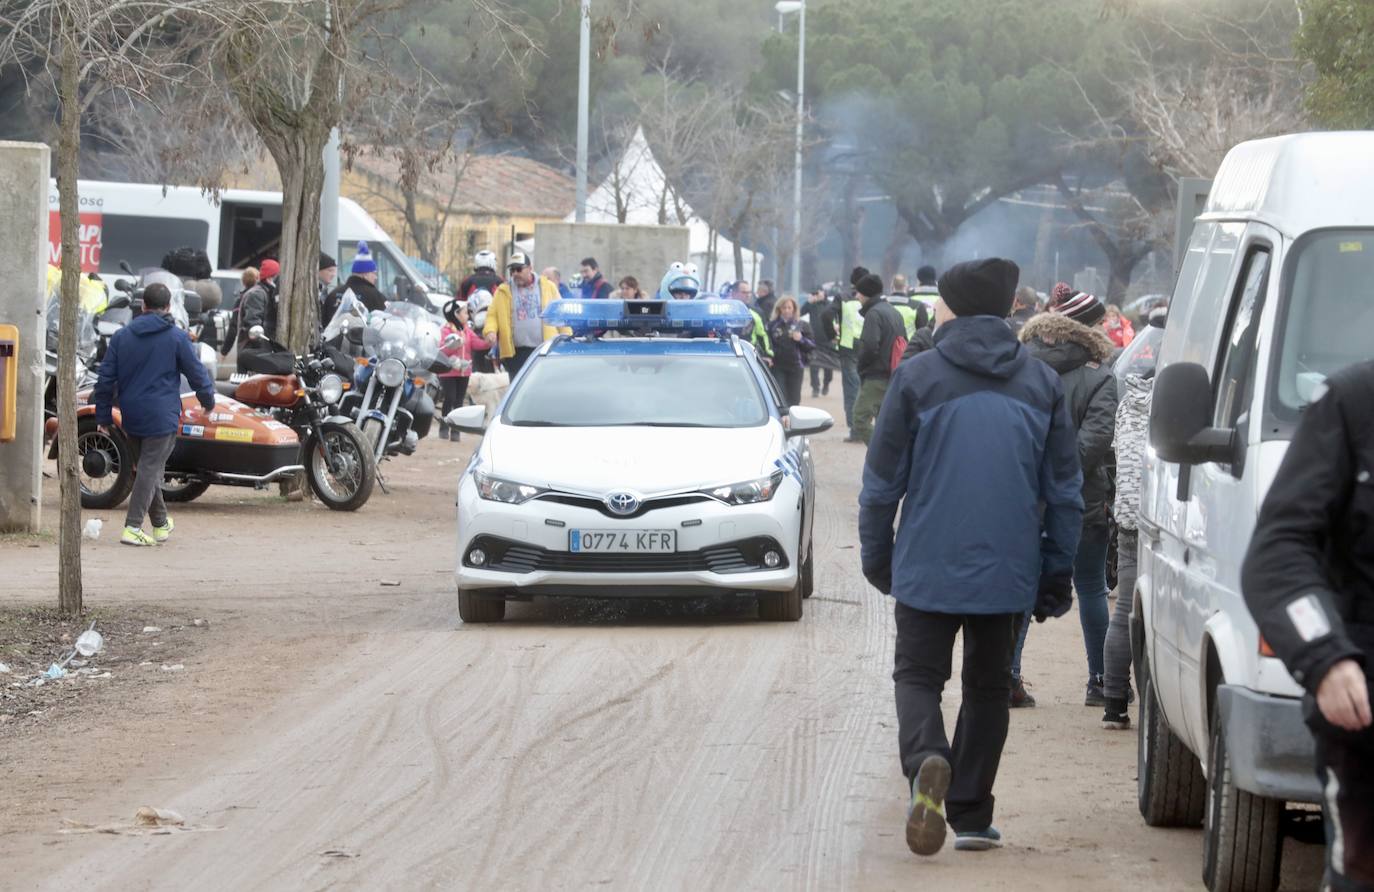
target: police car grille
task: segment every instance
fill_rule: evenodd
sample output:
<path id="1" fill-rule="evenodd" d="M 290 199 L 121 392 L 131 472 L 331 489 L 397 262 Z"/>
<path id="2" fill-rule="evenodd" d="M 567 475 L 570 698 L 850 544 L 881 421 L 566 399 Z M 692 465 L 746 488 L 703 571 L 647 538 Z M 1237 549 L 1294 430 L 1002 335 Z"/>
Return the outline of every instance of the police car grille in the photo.
<path id="1" fill-rule="evenodd" d="M 710 497 L 703 494 L 687 494 L 663 497 L 646 500 L 636 512 L 626 515 L 616 514 L 609 509 L 602 500 L 592 497 L 560 493 L 550 493 L 542 496 L 540 500 L 595 510 L 607 517 L 619 519 L 633 519 L 644 515 L 654 510 L 710 501 Z"/>

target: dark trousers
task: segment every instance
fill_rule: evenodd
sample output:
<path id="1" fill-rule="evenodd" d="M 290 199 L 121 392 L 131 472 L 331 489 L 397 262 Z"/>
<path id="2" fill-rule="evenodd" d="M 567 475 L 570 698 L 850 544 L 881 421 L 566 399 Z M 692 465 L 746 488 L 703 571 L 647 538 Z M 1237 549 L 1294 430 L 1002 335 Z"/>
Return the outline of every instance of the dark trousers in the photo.
<path id="1" fill-rule="evenodd" d="M 801 404 L 801 394 L 805 371 L 801 366 L 793 367 L 779 367 L 775 366 L 772 371 L 775 379 L 778 384 L 788 408 Z"/>
<path id="2" fill-rule="evenodd" d="M 819 392 L 823 392 L 827 393 L 833 379 L 834 370 L 830 368 L 821 368 L 814 365 L 810 367 L 810 381 L 813 394 Z M 822 381 L 822 372 L 823 374 L 823 384 Z"/>
<path id="3" fill-rule="evenodd" d="M 854 428 L 853 410 L 861 387 L 861 380 L 859 376 L 856 350 L 840 348 L 841 379 L 846 422 L 852 433 Z"/>
<path id="4" fill-rule="evenodd" d="M 502 359 L 502 367 L 509 375 L 512 381 L 522 368 L 529 358 L 537 348 L 533 347 L 515 347 L 515 351 L 514 356 Z"/>
<path id="5" fill-rule="evenodd" d="M 468 376 L 450 376 L 439 378 L 443 391 L 443 402 L 442 412 L 445 417 L 452 411 L 463 406 L 466 393 L 470 379 Z"/>
<path id="6" fill-rule="evenodd" d="M 1374 728 L 1357 734 L 1328 727 L 1328 733 L 1315 733 L 1318 774 L 1323 786 L 1323 809 L 1326 839 L 1326 877 L 1323 889 L 1332 892 L 1371 892 L 1374 888 Z"/>
<path id="7" fill-rule="evenodd" d="M 899 748 L 904 773 L 910 783 L 925 758 L 936 753 L 945 757 L 952 767 L 952 781 L 946 800 L 946 819 L 956 832 L 985 830 L 991 825 L 994 805 L 993 788 L 1008 729 L 1011 657 L 1021 618 L 1021 614 L 957 615 L 924 612 L 897 602 L 894 680 L 899 731 Z M 943 689 L 951 676 L 952 652 L 955 636 L 963 629 L 962 700 L 952 746 L 947 738 L 940 706 Z"/>

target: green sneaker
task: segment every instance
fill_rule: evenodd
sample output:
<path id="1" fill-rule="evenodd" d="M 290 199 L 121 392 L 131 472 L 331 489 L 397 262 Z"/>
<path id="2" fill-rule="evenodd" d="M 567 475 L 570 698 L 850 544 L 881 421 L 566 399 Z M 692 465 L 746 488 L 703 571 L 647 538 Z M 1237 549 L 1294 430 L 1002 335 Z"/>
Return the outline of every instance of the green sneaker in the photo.
<path id="1" fill-rule="evenodd" d="M 133 527 L 126 526 L 120 540 L 121 544 L 136 546 L 152 546 L 156 544 L 155 540 L 141 529 Z"/>
<path id="2" fill-rule="evenodd" d="M 906 839 L 911 852 L 925 856 L 935 855 L 942 847 L 946 837 L 946 821 L 944 815 L 944 802 L 951 780 L 951 767 L 946 759 L 939 755 L 930 755 L 922 762 L 912 785 L 912 795 L 906 823 Z"/>
<path id="3" fill-rule="evenodd" d="M 160 544 L 167 541 L 174 529 L 174 523 L 171 517 L 168 516 L 164 525 L 153 527 L 153 537 L 156 542 Z"/>

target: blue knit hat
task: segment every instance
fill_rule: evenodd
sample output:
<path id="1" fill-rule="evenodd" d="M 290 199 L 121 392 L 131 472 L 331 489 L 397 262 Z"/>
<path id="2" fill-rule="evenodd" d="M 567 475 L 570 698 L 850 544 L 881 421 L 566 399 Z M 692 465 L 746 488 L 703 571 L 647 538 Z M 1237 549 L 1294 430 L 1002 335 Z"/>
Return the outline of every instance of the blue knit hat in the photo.
<path id="1" fill-rule="evenodd" d="M 356 255 L 351 264 L 351 274 L 356 275 L 366 273 L 377 273 L 377 266 L 371 254 L 366 241 L 359 241 Z"/>

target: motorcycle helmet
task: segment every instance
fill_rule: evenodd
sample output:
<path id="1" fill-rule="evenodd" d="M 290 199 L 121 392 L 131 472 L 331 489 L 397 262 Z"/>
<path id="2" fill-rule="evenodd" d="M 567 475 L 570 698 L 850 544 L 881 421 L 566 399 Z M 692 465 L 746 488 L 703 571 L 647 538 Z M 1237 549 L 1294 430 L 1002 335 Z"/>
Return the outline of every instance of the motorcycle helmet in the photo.
<path id="1" fill-rule="evenodd" d="M 474 257 L 474 265 L 477 270 L 486 269 L 495 270 L 497 265 L 497 259 L 495 253 L 489 250 L 481 250 L 476 253 Z"/>
<path id="2" fill-rule="evenodd" d="M 671 265 L 662 280 L 657 295 L 658 300 L 689 299 L 694 299 L 701 290 L 701 285 L 695 275 L 686 270 L 687 265 L 678 262 Z"/>
<path id="3" fill-rule="evenodd" d="M 474 330 L 480 332 L 485 324 L 488 310 L 492 302 L 492 296 L 489 290 L 479 288 L 470 295 L 467 304 L 469 312 L 469 319 Z"/>

